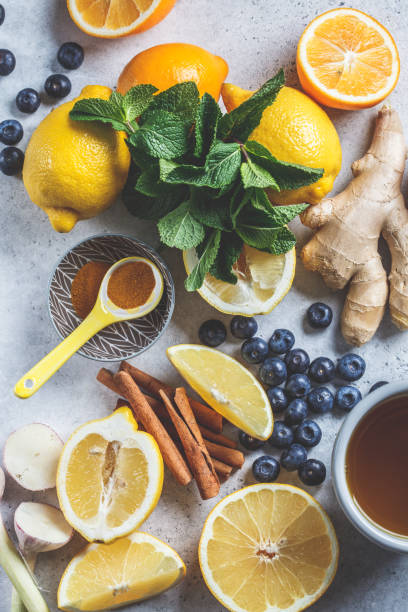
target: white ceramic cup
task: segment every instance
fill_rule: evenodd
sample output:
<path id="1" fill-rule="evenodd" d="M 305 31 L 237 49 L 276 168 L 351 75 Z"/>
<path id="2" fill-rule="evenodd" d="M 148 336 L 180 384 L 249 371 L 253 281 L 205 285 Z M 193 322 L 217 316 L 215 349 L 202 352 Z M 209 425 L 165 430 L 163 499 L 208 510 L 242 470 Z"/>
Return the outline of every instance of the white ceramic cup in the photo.
<path id="1" fill-rule="evenodd" d="M 398 553 L 408 553 L 408 537 L 391 532 L 380 526 L 365 515 L 355 502 L 347 484 L 346 475 L 346 455 L 351 435 L 364 417 L 379 404 L 393 396 L 406 395 L 408 401 L 408 379 L 407 381 L 390 383 L 367 395 L 349 414 L 344 421 L 335 441 L 332 456 L 332 478 L 334 490 L 339 503 L 351 523 L 367 538 L 379 546 Z"/>

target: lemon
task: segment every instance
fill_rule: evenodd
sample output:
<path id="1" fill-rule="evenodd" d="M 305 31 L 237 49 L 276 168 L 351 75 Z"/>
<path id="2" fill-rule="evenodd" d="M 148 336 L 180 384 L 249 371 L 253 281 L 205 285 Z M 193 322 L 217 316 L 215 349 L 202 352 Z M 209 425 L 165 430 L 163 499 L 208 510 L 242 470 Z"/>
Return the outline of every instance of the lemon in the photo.
<path id="1" fill-rule="evenodd" d="M 129 408 L 122 407 L 106 418 L 89 422 L 79 427 L 64 446 L 59 462 L 57 474 L 57 493 L 61 509 L 68 523 L 89 541 L 97 540 L 109 542 L 134 530 L 145 520 L 155 507 L 160 497 L 163 483 L 163 461 L 158 445 L 151 435 L 137 430 L 137 424 Z"/>
<path id="2" fill-rule="evenodd" d="M 271 436 L 273 428 L 273 417 L 268 397 L 259 382 L 248 369 L 231 357 L 217 350 L 200 345 L 187 344 L 168 347 L 167 352 L 168 358 L 195 391 L 214 409 L 232 423 L 253 437 L 264 440 Z"/>
<path id="3" fill-rule="evenodd" d="M 23 170 L 23 180 L 30 199 L 47 213 L 52 226 L 57 232 L 69 232 L 79 220 L 91 218 L 108 208 L 119 195 L 125 183 L 130 163 L 130 156 L 123 133 L 116 132 L 109 126 L 96 122 L 74 121 L 69 118 L 69 113 L 78 99 L 85 98 L 99 98 L 108 99 L 111 93 L 109 88 L 101 86 L 86 86 L 79 97 L 58 107 L 50 112 L 39 125 L 34 132 L 27 147 Z"/>
<path id="4" fill-rule="evenodd" d="M 294 190 L 277 192 L 269 190 L 269 198 L 275 203 L 289 204 L 306 202 L 312 204 L 318 203 L 332 188 L 334 181 L 340 170 L 342 157 L 340 142 L 335 127 L 326 113 L 310 98 L 301 92 L 291 87 L 283 87 L 272 105 L 265 110 L 260 123 L 251 134 L 250 139 L 255 140 L 269 149 L 274 156 L 283 161 L 300 164 L 311 167 L 324 169 L 324 175 L 316 183 Z M 253 93 L 231 84 L 224 84 L 222 88 L 222 97 L 228 112 L 250 97 Z"/>
<path id="5" fill-rule="evenodd" d="M 314 498 L 299 488 L 283 484 L 257 484 L 239 490 L 221 500 L 208 516 L 203 529 L 199 545 L 199 561 L 204 580 L 212 593 L 223 606 L 234 612 L 296 612 L 307 608 L 321 596 L 329 586 L 336 572 L 338 559 L 338 543 L 332 523 L 323 509 Z"/>
<path id="6" fill-rule="evenodd" d="M 217 279 L 210 274 L 206 275 L 203 285 L 198 291 L 202 298 L 219 311 L 228 314 L 251 316 L 258 314 L 266 314 L 276 307 L 289 291 L 294 279 L 296 264 L 296 256 L 295 249 L 281 255 L 273 255 L 245 245 L 242 255 L 234 271 L 238 282 L 234 285 Z M 198 260 L 195 250 L 191 249 L 183 252 L 183 259 L 187 275 L 191 272 Z"/>
<path id="7" fill-rule="evenodd" d="M 177 553 L 165 543 L 146 533 L 136 532 L 108 544 L 91 544 L 73 558 L 63 574 L 58 591 L 58 608 L 64 610 L 99 611 L 138 602 L 158 594 L 175 585 L 185 576 L 186 570 L 184 563 Z"/>

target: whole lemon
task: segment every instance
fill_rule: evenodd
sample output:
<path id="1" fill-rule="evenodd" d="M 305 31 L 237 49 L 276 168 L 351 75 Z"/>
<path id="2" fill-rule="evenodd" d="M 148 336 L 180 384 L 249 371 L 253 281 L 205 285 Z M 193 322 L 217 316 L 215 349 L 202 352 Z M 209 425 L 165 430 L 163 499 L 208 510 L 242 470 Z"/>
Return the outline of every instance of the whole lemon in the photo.
<path id="1" fill-rule="evenodd" d="M 70 119 L 69 114 L 76 101 L 82 98 L 109 98 L 111 91 L 108 87 L 92 85 L 84 88 L 79 97 L 52 110 L 37 127 L 30 140 L 26 151 L 23 172 L 23 180 L 30 199 L 47 213 L 52 227 L 59 232 L 69 232 L 75 225 L 77 221 L 94 217 L 112 204 L 120 193 L 126 181 L 130 163 L 130 156 L 123 133 L 115 132 L 110 126 L 95 122 L 77 121 Z"/>
<path id="2" fill-rule="evenodd" d="M 328 115 L 310 98 L 301 92 L 291 87 L 282 87 L 274 103 L 265 109 L 260 123 L 251 134 L 250 138 L 265 146 L 277 158 L 283 161 L 324 169 L 324 174 L 320 180 L 310 185 L 294 190 L 277 192 L 269 190 L 269 197 L 274 203 L 289 204 L 306 202 L 312 204 L 318 203 L 332 188 L 335 179 L 341 168 L 342 152 L 337 132 Z M 230 84 L 224 84 L 222 88 L 222 97 L 227 110 L 231 111 L 251 96 L 252 92 Z"/>

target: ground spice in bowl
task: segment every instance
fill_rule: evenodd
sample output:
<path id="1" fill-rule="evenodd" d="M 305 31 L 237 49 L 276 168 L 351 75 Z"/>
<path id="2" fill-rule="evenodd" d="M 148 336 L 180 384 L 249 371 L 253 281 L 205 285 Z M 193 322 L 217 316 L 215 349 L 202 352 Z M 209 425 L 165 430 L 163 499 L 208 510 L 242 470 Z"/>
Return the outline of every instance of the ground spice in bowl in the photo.
<path id="1" fill-rule="evenodd" d="M 99 261 L 90 261 L 79 270 L 73 280 L 71 287 L 71 301 L 77 315 L 82 319 L 86 318 L 93 308 L 97 298 L 102 281 L 108 269 L 111 267 L 112 263 L 108 263 Z"/>
<path id="2" fill-rule="evenodd" d="M 151 267 L 142 261 L 133 261 L 122 265 L 113 272 L 109 280 L 107 291 L 108 298 L 119 308 L 127 310 L 135 308 L 146 303 L 150 296 L 155 286 L 155 278 Z"/>

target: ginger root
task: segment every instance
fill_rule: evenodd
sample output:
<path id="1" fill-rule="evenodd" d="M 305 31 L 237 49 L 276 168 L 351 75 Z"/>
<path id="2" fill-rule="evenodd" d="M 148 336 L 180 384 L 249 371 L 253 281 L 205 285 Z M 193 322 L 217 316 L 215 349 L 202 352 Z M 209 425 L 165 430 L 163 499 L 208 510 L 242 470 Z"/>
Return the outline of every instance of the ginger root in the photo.
<path id="1" fill-rule="evenodd" d="M 376 331 L 383 316 L 388 294 L 387 277 L 378 252 L 378 241 L 381 233 L 387 242 L 392 256 L 391 272 L 389 277 L 390 289 L 389 301 L 391 318 L 400 329 L 408 329 L 408 214 L 401 191 L 401 184 L 407 152 L 398 112 L 385 105 L 378 113 L 375 131 L 370 148 L 364 156 L 352 164 L 353 179 L 343 192 L 308 208 L 301 216 L 303 224 L 318 231 L 302 250 L 301 257 L 306 268 L 320 273 L 328 286 L 335 290 L 344 288 L 351 280 L 343 311 L 341 324 L 343 336 L 350 344 L 361 345 L 370 340 Z"/>

